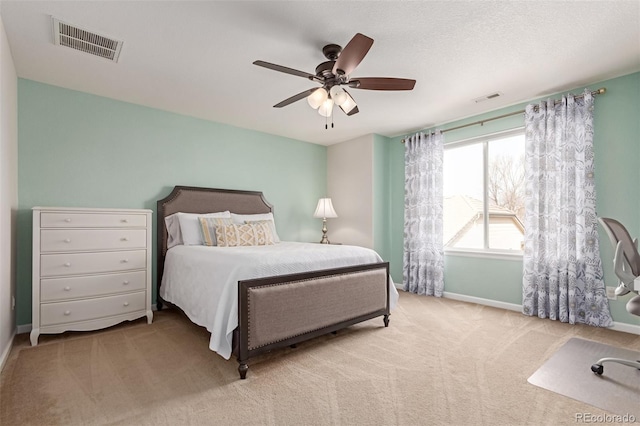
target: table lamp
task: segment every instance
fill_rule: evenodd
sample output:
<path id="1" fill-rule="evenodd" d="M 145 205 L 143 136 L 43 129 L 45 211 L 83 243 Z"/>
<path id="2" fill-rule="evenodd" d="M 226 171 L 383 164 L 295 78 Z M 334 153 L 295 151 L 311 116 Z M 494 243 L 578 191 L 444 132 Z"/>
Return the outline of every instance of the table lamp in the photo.
<path id="1" fill-rule="evenodd" d="M 323 235 L 320 243 L 325 244 L 331 244 L 327 236 L 327 229 L 326 224 L 327 218 L 336 218 L 338 217 L 333 207 L 332 203 L 331 198 L 321 198 L 318 202 L 317 207 L 313 216 L 316 218 L 323 218 L 323 227 L 322 229 Z"/>

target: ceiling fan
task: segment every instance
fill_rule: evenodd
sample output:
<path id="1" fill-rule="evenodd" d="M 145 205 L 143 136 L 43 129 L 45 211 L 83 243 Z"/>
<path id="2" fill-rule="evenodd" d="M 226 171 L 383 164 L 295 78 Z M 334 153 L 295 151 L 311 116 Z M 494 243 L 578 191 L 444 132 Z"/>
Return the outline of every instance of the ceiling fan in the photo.
<path id="1" fill-rule="evenodd" d="M 360 63 L 369 51 L 374 40 L 358 32 L 344 48 L 335 44 L 327 44 L 322 50 L 323 54 L 329 60 L 318 65 L 315 70 L 316 74 L 312 74 L 283 66 L 259 60 L 253 62 L 253 64 L 273 70 L 305 78 L 320 84 L 321 86 L 304 91 L 278 103 L 274 107 L 279 108 L 289 105 L 306 97 L 309 104 L 326 118 L 331 116 L 334 104 L 339 106 L 346 115 L 350 116 L 359 112 L 358 107 L 351 95 L 340 86 L 346 86 L 355 89 L 396 91 L 397 90 L 413 90 L 416 81 L 409 79 L 382 77 L 350 77 L 350 75 Z"/>

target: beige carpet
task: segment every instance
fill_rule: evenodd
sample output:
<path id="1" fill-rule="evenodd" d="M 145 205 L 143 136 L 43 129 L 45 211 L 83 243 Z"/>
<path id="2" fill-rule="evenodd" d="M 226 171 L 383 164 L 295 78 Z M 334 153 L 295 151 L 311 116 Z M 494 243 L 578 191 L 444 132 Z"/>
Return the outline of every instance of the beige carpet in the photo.
<path id="1" fill-rule="evenodd" d="M 597 375 L 593 373 L 590 367 L 603 357 L 632 360 L 640 360 L 640 352 L 631 351 L 613 346 L 582 339 L 573 338 L 568 341 L 528 379 L 529 383 L 598 407 L 618 415 L 620 419 L 636 419 L 640 422 L 640 370 L 617 363 L 605 362 L 603 375 Z"/>
<path id="2" fill-rule="evenodd" d="M 526 317 L 518 313 L 450 300 L 401 293 L 399 307 L 392 313 L 390 327 L 385 329 L 380 318 L 349 328 L 335 336 L 330 335 L 254 359 L 250 364 L 247 380 L 238 381 L 236 361 L 226 361 L 208 350 L 208 333 L 174 311 L 161 311 L 150 326 L 142 320 L 97 332 L 42 336 L 40 345 L 31 349 L 26 335 L 20 335 L 0 377 L 0 425 L 54 424 L 75 425 L 112 424 L 125 425 L 256 425 L 539 425 L 576 424 L 576 415 L 583 413 L 598 415 L 605 411 L 529 384 L 526 380 L 572 336 L 640 351 L 640 336 Z"/>

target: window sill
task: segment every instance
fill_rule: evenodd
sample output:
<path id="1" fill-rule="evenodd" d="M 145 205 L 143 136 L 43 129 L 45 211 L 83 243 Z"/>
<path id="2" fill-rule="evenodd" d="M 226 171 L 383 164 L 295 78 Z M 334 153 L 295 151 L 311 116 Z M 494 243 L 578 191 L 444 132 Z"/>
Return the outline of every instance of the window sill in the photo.
<path id="1" fill-rule="evenodd" d="M 444 251 L 445 256 L 451 256 L 470 257 L 490 259 L 506 260 L 517 261 L 522 261 L 523 256 L 523 252 L 519 252 L 492 250 L 484 250 L 462 249 L 453 249 L 449 248 Z"/>

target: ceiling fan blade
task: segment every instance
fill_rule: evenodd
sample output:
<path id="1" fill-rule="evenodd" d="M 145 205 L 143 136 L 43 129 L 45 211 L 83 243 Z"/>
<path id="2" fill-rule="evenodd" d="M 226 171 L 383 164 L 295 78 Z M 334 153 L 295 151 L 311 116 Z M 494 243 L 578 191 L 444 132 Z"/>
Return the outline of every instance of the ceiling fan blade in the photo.
<path id="1" fill-rule="evenodd" d="M 373 44 L 374 40 L 358 32 L 349 42 L 342 51 L 335 63 L 332 72 L 336 75 L 349 75 L 360 63 L 366 55 Z"/>
<path id="2" fill-rule="evenodd" d="M 354 78 L 349 81 L 349 87 L 358 89 L 375 90 L 390 90 L 394 91 L 399 90 L 411 90 L 414 88 L 416 81 L 410 79 L 392 78 L 370 77 L 366 77 L 364 78 Z"/>
<path id="3" fill-rule="evenodd" d="M 274 106 L 274 108 L 280 108 L 305 98 L 309 96 L 310 94 L 319 89 L 320 88 L 313 88 L 302 92 L 282 101 Z"/>
<path id="4" fill-rule="evenodd" d="M 259 60 L 253 62 L 253 64 L 259 66 L 267 68 L 272 70 L 281 72 L 301 77 L 307 78 L 311 80 L 319 80 L 317 76 L 306 72 L 297 70 L 279 65 Z"/>

